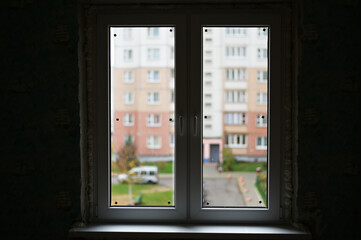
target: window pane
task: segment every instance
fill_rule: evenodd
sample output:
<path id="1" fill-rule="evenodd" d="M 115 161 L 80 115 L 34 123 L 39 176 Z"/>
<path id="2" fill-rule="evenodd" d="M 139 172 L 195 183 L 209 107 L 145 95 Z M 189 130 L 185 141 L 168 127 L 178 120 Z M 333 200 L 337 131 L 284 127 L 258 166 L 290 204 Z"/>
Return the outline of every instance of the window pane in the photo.
<path id="1" fill-rule="evenodd" d="M 111 39 L 111 135 L 111 161 L 109 165 L 111 169 L 111 206 L 174 206 L 174 158 L 175 148 L 174 123 L 169 121 L 169 116 L 173 116 L 175 107 L 174 96 L 174 75 L 168 73 L 174 72 L 174 58 L 169 58 L 169 49 L 174 49 L 174 29 L 169 27 L 154 27 L 150 28 L 142 27 L 111 27 L 110 35 Z"/>
<path id="2" fill-rule="evenodd" d="M 268 65 L 268 29 L 256 27 L 204 27 L 203 32 L 207 28 L 207 38 L 212 38 L 213 42 L 207 41 L 203 35 L 203 58 L 212 61 L 212 65 L 203 64 L 203 91 L 207 93 L 203 95 L 203 116 L 213 115 L 212 119 L 203 119 L 203 207 L 267 207 L 267 201 L 267 97 L 268 85 L 267 81 Z M 212 97 L 212 105 L 208 104 L 210 93 Z M 212 75 L 206 74 L 210 72 L 214 73 Z"/>

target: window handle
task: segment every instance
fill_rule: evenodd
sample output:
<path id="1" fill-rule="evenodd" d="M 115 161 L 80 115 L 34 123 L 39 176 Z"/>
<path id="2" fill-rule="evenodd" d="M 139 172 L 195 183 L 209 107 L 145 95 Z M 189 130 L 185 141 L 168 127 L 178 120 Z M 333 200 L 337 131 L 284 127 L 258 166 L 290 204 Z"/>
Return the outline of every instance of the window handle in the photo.
<path id="1" fill-rule="evenodd" d="M 179 116 L 179 126 L 180 136 L 183 136 L 183 116 Z"/>
<path id="2" fill-rule="evenodd" d="M 193 135 L 196 136 L 197 136 L 197 130 L 198 120 L 198 116 L 196 115 L 194 115 L 193 130 Z"/>

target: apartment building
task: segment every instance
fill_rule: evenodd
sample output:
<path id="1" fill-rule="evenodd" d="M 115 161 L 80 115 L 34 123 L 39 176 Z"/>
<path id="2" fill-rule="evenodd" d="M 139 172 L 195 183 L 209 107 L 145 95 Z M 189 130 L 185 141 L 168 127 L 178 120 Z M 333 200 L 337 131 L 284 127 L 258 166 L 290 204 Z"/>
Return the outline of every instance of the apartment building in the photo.
<path id="1" fill-rule="evenodd" d="M 267 41 L 268 33 L 266 28 L 243 28 L 235 27 L 229 28 L 213 27 L 204 29 L 203 38 L 203 70 L 204 74 L 203 89 L 203 109 L 205 116 L 203 127 L 203 154 L 205 162 L 222 162 L 222 147 L 229 147 L 237 160 L 242 161 L 266 161 L 267 149 L 267 55 Z"/>
<path id="2" fill-rule="evenodd" d="M 150 161 L 166 161 L 173 160 L 174 144 L 174 40 L 174 33 L 172 28 L 126 28 L 112 28 L 113 42 L 112 41 L 114 51 L 112 55 L 112 109 L 113 118 L 112 134 L 113 152 L 116 153 L 120 151 L 125 144 L 131 144 L 135 146 L 138 157 L 141 162 Z"/>

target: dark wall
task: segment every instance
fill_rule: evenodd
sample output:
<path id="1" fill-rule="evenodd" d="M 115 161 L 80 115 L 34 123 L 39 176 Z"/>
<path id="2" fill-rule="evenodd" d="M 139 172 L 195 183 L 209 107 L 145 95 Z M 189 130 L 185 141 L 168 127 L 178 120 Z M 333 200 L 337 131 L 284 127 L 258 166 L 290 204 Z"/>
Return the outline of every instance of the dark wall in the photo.
<path id="1" fill-rule="evenodd" d="M 65 239 L 70 225 L 80 219 L 80 130 L 78 88 L 79 83 L 77 47 L 78 35 L 77 10 L 75 1 L 67 0 L 48 1 L 42 0 L 14 0 L 1 3 L 1 36 L 0 40 L 1 78 L 0 98 L 1 114 L 1 218 L 6 220 L 1 225 L 1 238 L 22 239 Z M 298 205 L 299 219 L 310 227 L 316 239 L 338 238 L 343 240 L 358 235 L 360 200 L 357 196 L 360 188 L 360 120 L 358 116 L 360 105 L 360 52 L 360 0 L 332 0 L 326 5 L 321 1 L 305 0 L 299 18 L 300 50 L 298 88 L 299 112 L 299 163 L 298 172 L 299 178 Z"/>

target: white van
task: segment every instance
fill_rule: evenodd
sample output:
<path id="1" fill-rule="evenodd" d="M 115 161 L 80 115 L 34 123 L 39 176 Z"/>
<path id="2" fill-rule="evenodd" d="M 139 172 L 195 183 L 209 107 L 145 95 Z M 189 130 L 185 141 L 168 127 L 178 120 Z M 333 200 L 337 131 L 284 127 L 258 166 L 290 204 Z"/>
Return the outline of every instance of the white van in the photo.
<path id="1" fill-rule="evenodd" d="M 134 183 L 143 183 L 154 184 L 158 183 L 159 180 L 158 175 L 158 167 L 156 166 L 139 166 L 141 167 L 136 167 L 131 169 L 129 172 Z M 128 174 L 122 174 L 118 176 L 118 181 L 122 183 L 126 182 L 127 178 L 128 178 Z"/>

